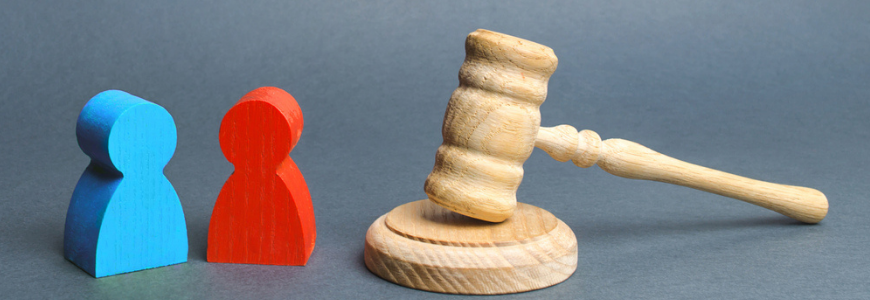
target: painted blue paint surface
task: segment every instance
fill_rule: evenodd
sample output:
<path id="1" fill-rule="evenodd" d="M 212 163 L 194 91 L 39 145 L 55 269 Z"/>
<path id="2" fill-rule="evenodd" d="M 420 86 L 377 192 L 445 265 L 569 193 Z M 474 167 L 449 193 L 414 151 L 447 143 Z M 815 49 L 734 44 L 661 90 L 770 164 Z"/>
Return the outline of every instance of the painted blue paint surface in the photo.
<path id="1" fill-rule="evenodd" d="M 174 153 L 177 140 L 175 123 L 171 116 L 163 107 L 122 91 L 110 90 L 96 95 L 85 106 L 79 116 L 76 130 L 79 146 L 92 160 L 80 179 L 73 193 L 66 220 L 64 240 L 65 257 L 93 276 L 100 277 L 186 262 L 188 253 L 186 225 L 181 205 L 176 192 L 162 172 Z"/>

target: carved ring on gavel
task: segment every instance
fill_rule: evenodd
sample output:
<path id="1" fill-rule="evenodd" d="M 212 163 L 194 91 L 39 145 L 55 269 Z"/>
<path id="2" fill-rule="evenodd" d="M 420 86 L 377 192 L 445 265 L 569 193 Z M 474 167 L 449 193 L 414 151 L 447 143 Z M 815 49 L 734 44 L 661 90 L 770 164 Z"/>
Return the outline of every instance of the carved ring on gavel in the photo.
<path id="1" fill-rule="evenodd" d="M 805 223 L 817 223 L 825 217 L 828 207 L 826 196 L 816 189 L 765 182 L 703 167 L 672 158 L 630 141 L 619 139 L 602 140 L 595 131 L 585 130 L 578 132 L 573 126 L 540 127 L 540 107 L 547 95 L 547 82 L 557 65 L 557 58 L 549 47 L 491 31 L 477 30 L 466 40 L 466 57 L 459 73 L 460 84 L 449 100 L 442 129 L 443 143 L 437 150 L 435 166 L 425 183 L 424 189 L 430 200 L 443 207 L 463 215 L 491 222 L 500 222 L 510 217 L 516 208 L 516 192 L 523 176 L 523 164 L 536 146 L 558 161 L 571 160 L 575 165 L 586 168 L 596 164 L 609 173 L 626 178 L 652 180 L 680 185 L 737 199 L 767 208 Z"/>

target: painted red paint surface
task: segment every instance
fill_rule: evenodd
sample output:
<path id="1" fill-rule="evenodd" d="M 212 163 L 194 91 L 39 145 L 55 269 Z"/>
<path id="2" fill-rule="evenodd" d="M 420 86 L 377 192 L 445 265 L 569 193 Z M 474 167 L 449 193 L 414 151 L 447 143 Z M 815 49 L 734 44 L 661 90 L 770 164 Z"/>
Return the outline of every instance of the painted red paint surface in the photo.
<path id="1" fill-rule="evenodd" d="M 209 226 L 207 261 L 212 262 L 281 265 L 305 265 L 315 245 L 316 231 L 313 211 L 309 190 L 301 173 L 289 154 L 298 141 L 303 128 L 303 116 L 296 100 L 286 92 L 276 87 L 262 87 L 248 93 L 225 115 L 220 127 L 220 145 L 225 156 L 236 168 L 221 190 L 215 205 Z"/>

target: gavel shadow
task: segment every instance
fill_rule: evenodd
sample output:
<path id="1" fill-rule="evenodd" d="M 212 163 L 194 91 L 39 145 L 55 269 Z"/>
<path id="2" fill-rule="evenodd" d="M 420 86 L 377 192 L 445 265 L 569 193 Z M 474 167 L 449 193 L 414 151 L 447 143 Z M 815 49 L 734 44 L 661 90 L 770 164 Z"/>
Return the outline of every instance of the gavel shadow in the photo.
<path id="1" fill-rule="evenodd" d="M 815 226 L 815 224 L 808 224 L 782 216 L 763 216 L 763 217 L 693 220 L 618 220 L 603 223 L 599 222 L 590 223 L 589 221 L 575 220 L 569 224 L 582 239 L 600 239 L 631 238 L 640 236 L 689 235 L 700 234 L 705 232 L 768 228 L 781 228 Z"/>

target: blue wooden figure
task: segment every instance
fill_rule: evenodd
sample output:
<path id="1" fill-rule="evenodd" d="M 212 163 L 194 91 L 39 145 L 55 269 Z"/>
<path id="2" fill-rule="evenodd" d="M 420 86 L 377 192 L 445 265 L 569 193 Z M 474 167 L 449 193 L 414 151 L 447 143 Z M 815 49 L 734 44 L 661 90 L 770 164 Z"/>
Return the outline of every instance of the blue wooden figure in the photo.
<path id="1" fill-rule="evenodd" d="M 162 171 L 174 153 L 177 140 L 175 123 L 171 116 L 163 107 L 122 91 L 108 90 L 93 97 L 84 107 L 78 118 L 76 132 L 79 146 L 92 160 L 76 185 L 67 214 L 64 238 L 64 256 L 94 277 L 101 277 L 186 262 L 188 254 L 188 245 L 186 225 L 181 205 L 175 190 Z"/>

